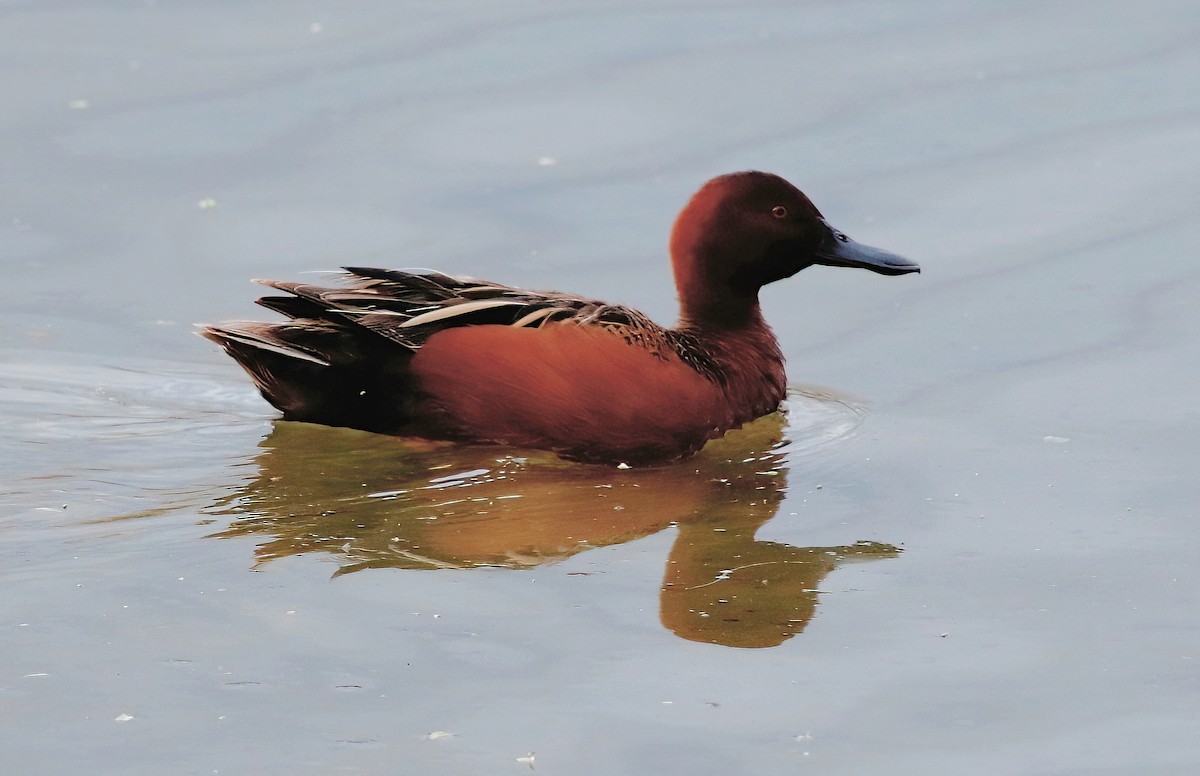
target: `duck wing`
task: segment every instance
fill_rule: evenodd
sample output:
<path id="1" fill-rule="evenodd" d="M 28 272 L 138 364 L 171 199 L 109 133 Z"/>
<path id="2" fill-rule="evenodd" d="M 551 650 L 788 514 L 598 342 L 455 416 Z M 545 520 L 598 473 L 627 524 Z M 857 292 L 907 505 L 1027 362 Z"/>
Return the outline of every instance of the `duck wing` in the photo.
<path id="1" fill-rule="evenodd" d="M 263 396 L 283 412 L 285 418 L 390 432 L 410 423 L 415 405 L 408 366 L 413 355 L 434 335 L 449 328 L 485 325 L 537 328 L 554 321 L 608 329 L 629 343 L 664 358 L 678 348 L 672 334 L 636 310 L 568 294 L 531 291 L 486 281 L 454 277 L 430 270 L 393 270 L 347 266 L 340 286 L 269 280 L 256 281 L 284 294 L 263 296 L 257 303 L 290 319 L 277 323 L 245 322 L 201 327 L 201 334 L 217 343 L 251 375 Z"/>
<path id="2" fill-rule="evenodd" d="M 662 329 L 636 310 L 564 293 L 531 291 L 488 281 L 454 277 L 430 270 L 393 270 L 347 266 L 344 286 L 330 287 L 283 281 L 257 281 L 291 296 L 265 296 L 257 303 L 296 320 L 316 320 L 364 328 L 415 353 L 434 333 L 449 328 L 473 325 L 501 325 L 536 328 L 553 321 L 571 321 L 580 325 L 595 325 L 617 330 L 628 329 L 632 338 L 666 339 Z"/>

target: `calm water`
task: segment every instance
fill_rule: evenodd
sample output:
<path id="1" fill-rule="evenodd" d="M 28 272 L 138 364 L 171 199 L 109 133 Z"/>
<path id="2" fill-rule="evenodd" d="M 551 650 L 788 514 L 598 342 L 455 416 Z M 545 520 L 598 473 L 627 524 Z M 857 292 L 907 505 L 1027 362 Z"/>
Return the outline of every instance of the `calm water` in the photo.
<path id="1" fill-rule="evenodd" d="M 1200 357 L 1200 4 L 1151 3 L 659 3 L 452 3 L 0 4 L 0 258 L 5 269 L 0 322 L 0 749 L 12 773 L 403 773 L 692 774 L 787 773 L 1192 774 L 1200 771 L 1200 477 Z M 620 472 L 507 449 L 411 445 L 356 432 L 278 423 L 233 363 L 190 332 L 190 323 L 263 315 L 246 280 L 356 264 L 418 266 L 611 298 L 671 321 L 674 301 L 663 249 L 671 218 L 706 177 L 743 168 L 769 169 L 796 181 L 850 235 L 919 259 L 926 272 L 900 279 L 819 267 L 770 289 L 763 299 L 796 381 L 786 416 L 767 417 L 678 467 Z"/>

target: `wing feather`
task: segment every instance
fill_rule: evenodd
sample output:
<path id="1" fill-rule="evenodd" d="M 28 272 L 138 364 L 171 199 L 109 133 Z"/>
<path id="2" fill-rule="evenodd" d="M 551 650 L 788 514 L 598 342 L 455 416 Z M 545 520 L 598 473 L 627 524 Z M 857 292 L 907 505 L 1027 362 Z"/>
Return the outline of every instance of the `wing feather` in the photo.
<path id="1" fill-rule="evenodd" d="M 607 328 L 631 343 L 664 355 L 672 346 L 666 331 L 635 310 L 569 294 L 525 290 L 489 281 L 454 277 L 432 270 L 398 270 L 345 266 L 342 285 L 325 286 L 304 282 L 261 280 L 255 281 L 284 294 L 261 297 L 257 303 L 299 322 L 311 320 L 371 332 L 415 352 L 434 334 L 448 328 L 475 325 L 502 325 L 514 327 L 538 327 L 550 320 Z"/>

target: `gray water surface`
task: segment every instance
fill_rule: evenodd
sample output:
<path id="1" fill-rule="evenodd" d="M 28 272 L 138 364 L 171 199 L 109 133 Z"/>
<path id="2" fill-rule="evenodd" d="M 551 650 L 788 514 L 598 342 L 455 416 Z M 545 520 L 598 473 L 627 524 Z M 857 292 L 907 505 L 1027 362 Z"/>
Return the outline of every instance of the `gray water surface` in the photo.
<path id="1" fill-rule="evenodd" d="M 0 4 L 0 262 L 0 752 L 11 773 L 223 773 L 872 774 L 1192 774 L 1200 771 L 1200 545 L 1196 387 L 1200 382 L 1200 5 L 1156 0 L 1142 3 L 362 3 L 318 6 L 279 2 Z M 763 301 L 796 383 L 785 414 L 765 418 L 675 468 L 613 471 L 510 449 L 415 444 L 349 431 L 278 422 L 233 362 L 190 332 L 190 323 L 262 316 L 249 277 L 298 278 L 345 264 L 416 266 L 611 299 L 670 323 L 676 310 L 664 242 L 674 214 L 707 177 L 753 167 L 789 177 L 846 233 L 920 261 L 922 275 L 893 278 L 818 266 L 767 290 Z"/>

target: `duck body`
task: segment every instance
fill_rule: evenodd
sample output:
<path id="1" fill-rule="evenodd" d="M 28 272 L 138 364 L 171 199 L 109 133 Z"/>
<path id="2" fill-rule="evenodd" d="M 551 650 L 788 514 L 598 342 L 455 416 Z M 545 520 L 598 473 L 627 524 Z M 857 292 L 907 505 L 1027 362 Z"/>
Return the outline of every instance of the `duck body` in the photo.
<path id="1" fill-rule="evenodd" d="M 202 327 L 201 333 L 221 345 L 250 374 L 263 396 L 289 419 L 405 436 L 511 445 L 550 450 L 567 459 L 599 463 L 656 464 L 690 456 L 711 439 L 778 408 L 786 393 L 783 355 L 758 306 L 758 288 L 816 263 L 862 267 L 886 274 L 917 272 L 918 266 L 895 255 L 855 243 L 829 226 L 804 194 L 776 175 L 751 172 L 723 176 L 707 183 L 684 208 L 672 231 L 671 251 L 681 306 L 681 321 L 673 328 L 662 328 L 634 309 L 567 294 L 528 291 L 490 282 L 457 278 L 431 271 L 347 267 L 343 284 L 334 287 L 276 281 L 258 281 L 284 294 L 262 297 L 258 303 L 289 318 L 277 323 L 250 322 Z"/>

